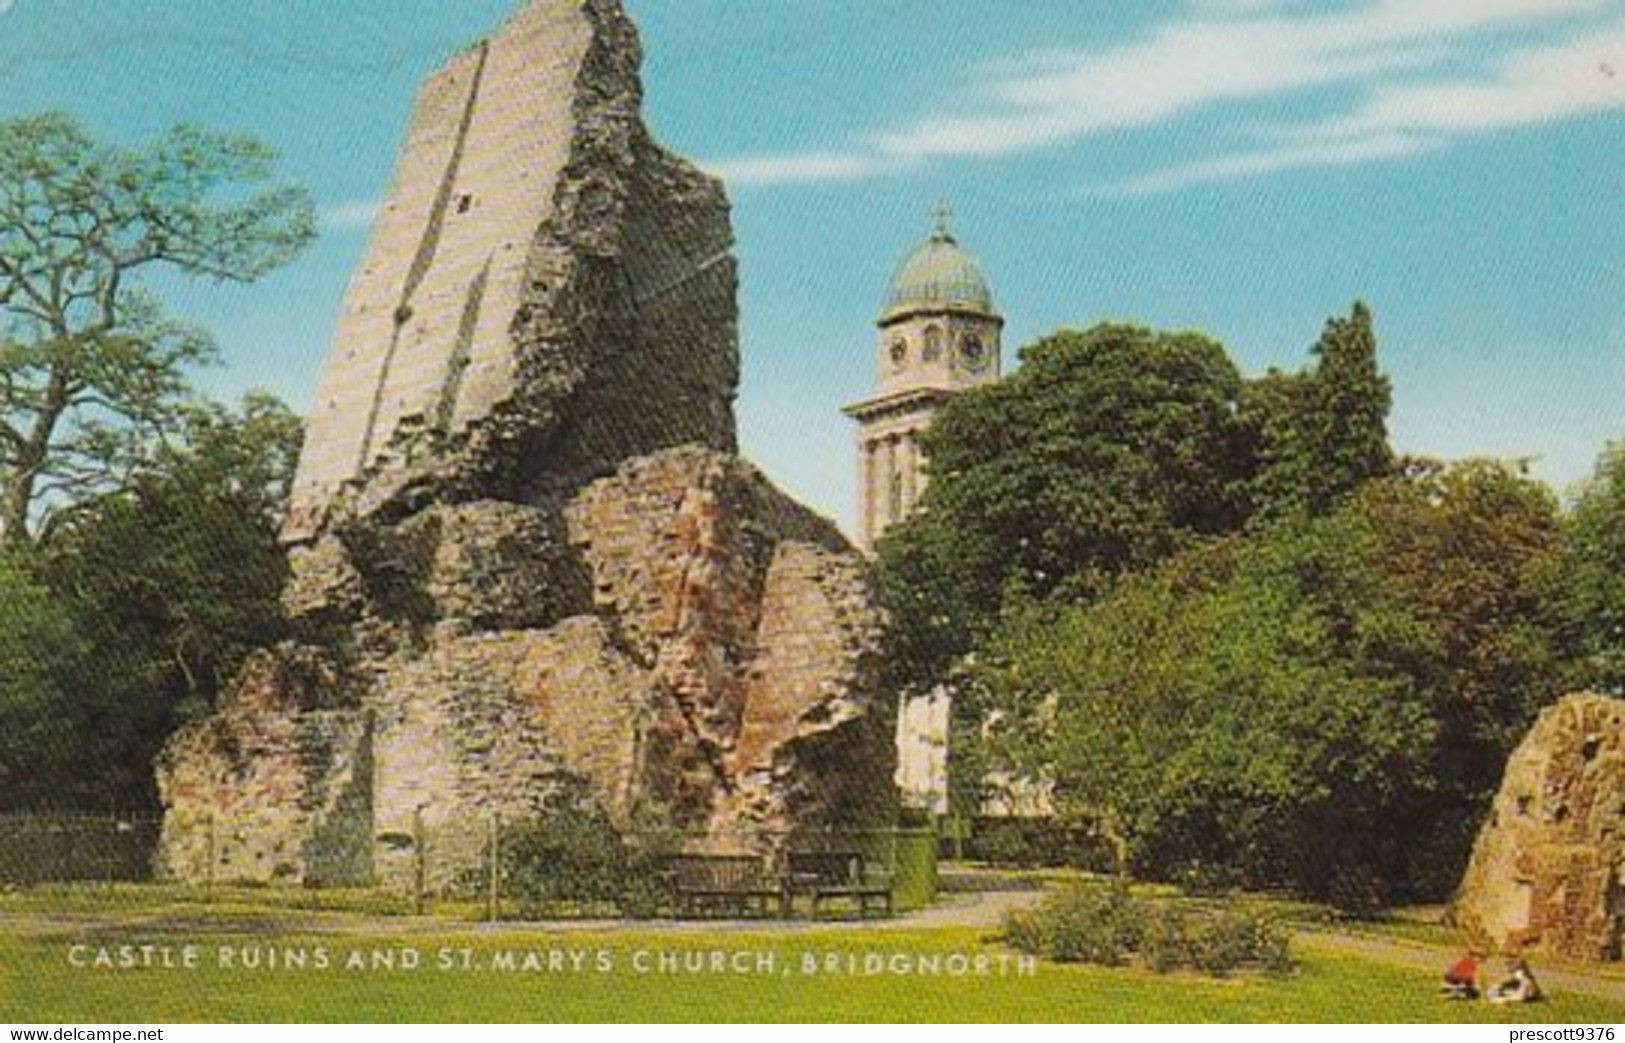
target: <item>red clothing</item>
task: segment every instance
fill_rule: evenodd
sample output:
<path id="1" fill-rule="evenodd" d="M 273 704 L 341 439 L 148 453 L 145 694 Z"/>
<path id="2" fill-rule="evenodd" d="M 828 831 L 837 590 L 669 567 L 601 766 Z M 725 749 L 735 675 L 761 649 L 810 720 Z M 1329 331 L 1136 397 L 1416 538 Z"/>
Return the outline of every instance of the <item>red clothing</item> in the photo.
<path id="1" fill-rule="evenodd" d="M 1444 979 L 1447 983 L 1456 984 L 1475 984 L 1479 965 L 1471 956 L 1462 958 L 1450 966 L 1445 973 Z"/>

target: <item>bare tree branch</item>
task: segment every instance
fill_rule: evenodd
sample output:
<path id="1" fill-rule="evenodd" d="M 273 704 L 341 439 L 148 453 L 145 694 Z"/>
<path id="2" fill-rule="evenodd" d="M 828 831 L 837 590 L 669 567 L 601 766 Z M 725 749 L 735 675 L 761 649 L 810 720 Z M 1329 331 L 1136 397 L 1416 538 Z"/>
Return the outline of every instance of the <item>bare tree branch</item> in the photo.
<path id="1" fill-rule="evenodd" d="M 165 317 L 162 308 L 138 285 L 143 272 L 163 267 L 193 277 L 249 283 L 293 258 L 314 237 L 314 212 L 304 191 L 271 183 L 273 154 L 259 143 L 180 126 L 141 151 L 102 145 L 60 113 L 0 121 L 0 545 L 31 540 L 30 528 L 48 532 L 51 518 L 91 493 L 126 481 L 192 397 L 185 369 L 213 357 L 209 339 Z"/>

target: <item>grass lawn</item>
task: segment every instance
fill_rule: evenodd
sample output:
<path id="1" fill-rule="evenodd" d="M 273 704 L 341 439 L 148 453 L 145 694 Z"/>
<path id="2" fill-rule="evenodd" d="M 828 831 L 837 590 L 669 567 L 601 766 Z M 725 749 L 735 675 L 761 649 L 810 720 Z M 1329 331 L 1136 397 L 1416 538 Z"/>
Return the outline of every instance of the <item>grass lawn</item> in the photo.
<path id="1" fill-rule="evenodd" d="M 301 913 L 297 928 L 278 894 L 245 894 L 203 908 L 158 888 L 121 893 L 118 916 L 108 916 L 107 895 L 0 896 L 0 1022 L 705 1020 L 1316 1021 L 1482 1021 L 1625 1022 L 1625 1004 L 1572 996 L 1520 1010 L 1438 1000 L 1432 976 L 1336 952 L 1313 938 L 1299 946 L 1300 970 L 1283 979 L 1248 976 L 1227 980 L 1043 963 L 1025 974 L 1010 953 L 976 928 L 830 927 L 631 927 L 606 931 L 508 927 L 494 931 L 464 923 Z M 74 966 L 71 957 L 93 962 L 99 947 L 167 945 L 178 962 L 186 945 L 197 946 L 197 967 L 116 969 Z M 303 953 L 304 969 L 241 966 L 251 953 Z M 986 976 L 950 972 L 974 967 L 977 956 L 986 958 Z M 879 974 L 866 973 L 864 958 L 873 955 L 886 965 Z M 230 950 L 231 965 L 222 965 L 221 947 Z M 73 914 L 100 914 L 78 923 Z M 353 953 L 363 966 L 348 968 Z"/>

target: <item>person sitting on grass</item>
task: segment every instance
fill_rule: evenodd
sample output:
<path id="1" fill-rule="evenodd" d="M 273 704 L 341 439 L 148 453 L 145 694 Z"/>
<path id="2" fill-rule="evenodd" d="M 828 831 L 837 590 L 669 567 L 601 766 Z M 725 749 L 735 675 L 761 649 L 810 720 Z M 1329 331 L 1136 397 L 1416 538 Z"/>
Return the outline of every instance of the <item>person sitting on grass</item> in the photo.
<path id="1" fill-rule="evenodd" d="M 1491 990 L 1488 995 L 1489 1001 L 1494 1004 L 1535 1002 L 1542 999 L 1542 993 L 1526 961 L 1520 958 L 1511 962 L 1509 976 Z"/>
<path id="2" fill-rule="evenodd" d="M 1468 1000 L 1477 998 L 1479 994 L 1478 980 L 1479 966 L 1477 953 L 1469 952 L 1453 963 L 1447 968 L 1444 974 L 1441 991 L 1447 999 Z"/>

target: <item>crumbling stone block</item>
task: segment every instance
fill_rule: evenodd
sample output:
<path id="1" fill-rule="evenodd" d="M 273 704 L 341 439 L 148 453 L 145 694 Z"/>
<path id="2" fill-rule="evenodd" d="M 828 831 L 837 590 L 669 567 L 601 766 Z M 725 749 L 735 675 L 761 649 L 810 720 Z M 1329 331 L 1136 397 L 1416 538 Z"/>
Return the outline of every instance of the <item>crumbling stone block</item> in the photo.
<path id="1" fill-rule="evenodd" d="M 1625 861 L 1625 700 L 1579 693 L 1548 707 L 1509 759 L 1503 781 L 1475 847 L 1451 914 L 1458 925 L 1471 935 L 1506 952 L 1540 952 L 1575 960 L 1619 960 L 1625 927 L 1625 897 L 1620 874 Z"/>
<path id="2" fill-rule="evenodd" d="M 214 716 L 177 734 L 157 767 L 166 808 L 163 865 L 182 879 L 383 883 L 394 888 L 449 888 L 479 873 L 491 822 L 535 816 L 559 794 L 585 791 L 617 824 L 654 809 L 701 848 L 770 847 L 800 830 L 888 824 L 895 756 L 891 705 L 877 687 L 877 624 L 865 563 L 832 525 L 787 497 L 736 456 L 733 404 L 739 371 L 729 208 L 720 184 L 655 145 L 641 122 L 637 37 L 617 0 L 530 0 L 495 37 L 451 61 L 421 91 L 395 181 L 351 289 L 312 415 L 285 533 L 293 572 L 283 600 L 306 643 L 257 656 Z"/>

